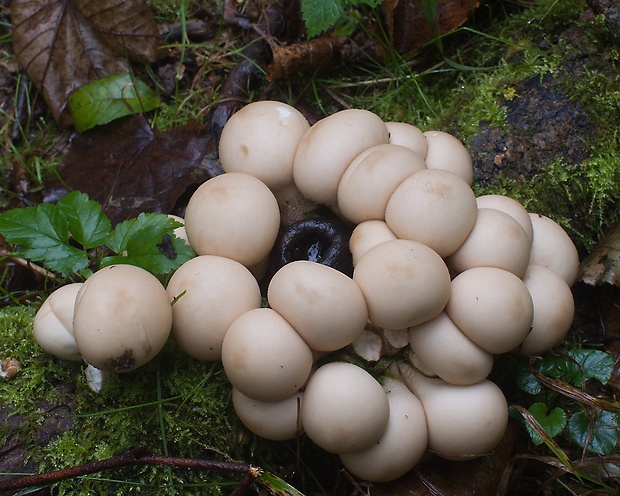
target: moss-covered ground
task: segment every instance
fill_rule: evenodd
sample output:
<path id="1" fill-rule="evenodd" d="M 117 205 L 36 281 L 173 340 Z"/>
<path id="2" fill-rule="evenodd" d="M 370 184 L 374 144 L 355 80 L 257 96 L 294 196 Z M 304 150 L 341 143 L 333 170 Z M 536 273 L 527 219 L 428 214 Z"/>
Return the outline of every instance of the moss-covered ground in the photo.
<path id="1" fill-rule="evenodd" d="M 306 91 L 319 114 L 339 107 L 322 92 L 325 87 L 351 106 L 369 108 L 385 119 L 410 122 L 424 129 L 440 129 L 455 133 L 470 148 L 489 129 L 509 132 L 508 104 L 519 101 L 522 81 L 553 75 L 553 86 L 572 104 L 582 110 L 589 124 L 583 131 L 584 159 L 572 162 L 565 157 L 551 157 L 532 173 L 497 171 L 475 184 L 477 194 L 505 193 L 521 201 L 528 209 L 554 218 L 566 228 L 583 253 L 590 249 L 608 225 L 617 220 L 620 195 L 620 165 L 618 49 L 610 41 L 601 17 L 583 15 L 587 5 L 581 0 L 542 0 L 533 6 L 495 1 L 470 24 L 443 39 L 443 58 L 434 44 L 412 57 L 398 58 L 379 67 L 354 68 L 313 78 Z M 219 364 L 195 361 L 181 353 L 171 342 L 156 360 L 137 371 L 107 378 L 100 393 L 94 393 L 88 386 L 82 363 L 55 360 L 40 349 L 32 337 L 32 321 L 37 304 L 6 306 L 0 312 L 0 358 L 13 357 L 22 365 L 15 378 L 0 381 L 0 453 L 12 453 L 24 462 L 24 471 L 57 469 L 113 456 L 140 445 L 156 453 L 185 457 L 240 461 L 268 468 L 303 490 L 328 492 L 339 476 L 337 465 L 305 440 L 287 443 L 269 443 L 246 433 L 232 411 L 229 386 Z M 60 494 L 228 494 L 240 476 L 157 467 L 134 467 L 62 482 L 53 491 Z M 273 91 L 286 96 L 300 86 L 281 82 Z M 566 35 L 578 26 L 584 38 L 578 42 Z M 412 61 L 436 59 L 420 72 Z M 576 52 L 586 57 L 586 62 L 571 63 Z M 32 158 L 32 152 L 25 147 L 14 152 Z M 476 157 L 481 168 L 485 165 L 483 154 Z M 51 125 L 43 123 L 36 126 L 46 130 Z"/>

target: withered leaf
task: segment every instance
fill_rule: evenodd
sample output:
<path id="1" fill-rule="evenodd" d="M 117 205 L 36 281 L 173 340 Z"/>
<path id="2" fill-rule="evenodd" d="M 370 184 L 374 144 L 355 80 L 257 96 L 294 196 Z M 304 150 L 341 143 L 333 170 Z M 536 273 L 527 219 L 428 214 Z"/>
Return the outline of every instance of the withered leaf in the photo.
<path id="1" fill-rule="evenodd" d="M 195 123 L 173 129 L 167 132 L 158 133 L 153 131 L 140 114 L 94 128 L 78 136 L 72 143 L 69 151 L 59 169 L 63 185 L 49 181 L 44 200 L 53 201 L 66 193 L 68 188 L 86 193 L 93 199 L 101 203 L 104 211 L 115 224 L 129 218 L 137 217 L 141 212 L 170 213 L 186 193 L 216 174 L 215 151 L 214 141 L 202 125 Z"/>
<path id="2" fill-rule="evenodd" d="M 72 123 L 67 108 L 67 97 L 74 90 L 87 83 L 108 75 L 128 72 L 126 58 L 141 61 L 156 61 L 160 42 L 158 28 L 151 11 L 143 0 L 129 0 L 120 2 L 113 0 L 88 1 L 84 0 L 12 0 L 11 5 L 14 50 L 20 65 L 42 94 L 56 121 L 63 127 Z"/>
<path id="3" fill-rule="evenodd" d="M 620 221 L 608 228 L 602 238 L 587 257 L 581 263 L 579 280 L 593 286 L 597 285 L 610 284 L 616 286 L 620 286 Z"/>

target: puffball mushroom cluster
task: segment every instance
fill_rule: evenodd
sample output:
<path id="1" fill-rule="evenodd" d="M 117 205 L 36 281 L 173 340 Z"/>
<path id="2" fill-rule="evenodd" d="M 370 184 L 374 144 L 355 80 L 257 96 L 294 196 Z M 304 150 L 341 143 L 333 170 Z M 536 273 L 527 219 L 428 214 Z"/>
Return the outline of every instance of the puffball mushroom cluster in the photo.
<path id="1" fill-rule="evenodd" d="M 371 112 L 355 109 L 340 111 L 311 125 L 296 109 L 280 102 L 266 101 L 249 104 L 232 116 L 222 132 L 219 152 L 224 174 L 204 182 L 189 199 L 184 220 L 187 239 L 198 255 L 177 269 L 164 289 L 157 279 L 129 265 L 104 268 L 82 284 L 65 287 L 50 296 L 35 319 L 35 336 L 43 348 L 65 359 L 84 359 L 97 367 L 125 372 L 144 363 L 162 347 L 169 334 L 182 351 L 199 360 L 220 360 L 233 389 L 233 403 L 240 420 L 253 432 L 268 439 L 285 440 L 303 434 L 328 452 L 338 454 L 348 471 L 368 481 L 390 481 L 409 471 L 427 451 L 454 460 L 489 454 L 501 439 L 507 423 L 507 403 L 500 389 L 488 379 L 494 355 L 512 352 L 534 356 L 560 343 L 571 325 L 574 309 L 571 288 L 578 273 L 578 252 L 566 232 L 553 220 L 527 211 L 518 201 L 499 195 L 474 197 L 472 159 L 458 139 L 441 131 L 422 132 L 410 124 L 384 121 Z M 300 198 L 304 208 L 325 205 L 353 228 L 349 243 L 353 267 L 352 277 L 326 264 L 305 260 L 280 263 L 265 288 L 268 306 L 264 308 L 259 280 L 265 275 L 272 248 Z M 352 345 L 358 351 L 375 338 L 409 351 L 396 372 L 381 383 L 362 368 L 344 360 L 337 352 Z M 126 273 L 129 279 L 115 279 L 113 291 L 102 289 L 106 279 Z M 46 325 L 59 330 L 53 338 L 43 330 Z M 59 303 L 61 290 L 69 303 Z M 151 288 L 146 296 L 141 284 Z"/>

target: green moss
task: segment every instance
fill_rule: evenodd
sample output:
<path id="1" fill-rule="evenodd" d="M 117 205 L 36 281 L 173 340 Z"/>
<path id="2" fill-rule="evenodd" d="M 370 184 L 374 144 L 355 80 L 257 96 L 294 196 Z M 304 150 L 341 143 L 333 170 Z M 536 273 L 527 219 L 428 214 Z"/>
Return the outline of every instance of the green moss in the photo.
<path id="1" fill-rule="evenodd" d="M 181 352 L 170 342 L 156 360 L 130 373 L 108 376 L 101 392 L 97 394 L 88 388 L 81 363 L 57 360 L 43 352 L 32 337 L 32 321 L 37 307 L 4 308 L 0 313 L 0 349 L 3 357 L 12 356 L 20 361 L 21 369 L 13 379 L 0 381 L 0 394 L 10 416 L 20 417 L 19 429 L 5 422 L 1 433 L 3 440 L 17 434 L 34 462 L 44 470 L 58 469 L 115 456 L 141 445 L 154 453 L 201 459 L 235 460 L 260 465 L 272 461 L 281 462 L 283 451 L 290 458 L 290 451 L 283 449 L 281 443 L 259 442 L 260 449 L 253 453 L 252 445 L 254 437 L 248 434 L 234 415 L 230 399 L 231 389 L 219 363 L 207 363 L 191 359 Z M 133 467 L 57 483 L 58 494 L 108 494 L 112 492 L 151 494 L 155 485 L 159 494 L 192 494 L 199 486 L 202 494 L 226 494 L 231 484 L 239 483 L 241 476 L 162 467 Z M 270 470 L 278 467 L 266 465 Z"/>

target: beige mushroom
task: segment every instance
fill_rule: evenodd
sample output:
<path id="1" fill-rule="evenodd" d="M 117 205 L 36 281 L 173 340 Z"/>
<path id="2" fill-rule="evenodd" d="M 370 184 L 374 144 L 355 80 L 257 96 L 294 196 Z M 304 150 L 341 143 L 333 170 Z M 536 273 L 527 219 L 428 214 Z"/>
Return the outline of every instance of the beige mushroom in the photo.
<path id="1" fill-rule="evenodd" d="M 222 168 L 226 172 L 240 172 L 255 176 L 273 190 L 278 189 L 293 182 L 293 160 L 300 140 L 310 126 L 305 117 L 295 108 L 282 102 L 265 100 L 251 103 L 245 106 L 232 115 L 223 128 L 219 143 L 219 155 Z"/>
<path id="2" fill-rule="evenodd" d="M 213 255 L 200 255 L 186 262 L 177 269 L 169 281 L 166 290 L 172 304 L 173 319 L 172 330 L 172 337 L 179 348 L 192 357 L 202 360 L 220 360 L 222 344 L 226 331 L 235 319 L 247 311 L 261 306 L 261 294 L 257 281 L 246 267 L 231 259 Z"/>
<path id="3" fill-rule="evenodd" d="M 484 266 L 500 268 L 511 272 L 519 277 L 523 276 L 529 263 L 531 242 L 526 233 L 518 222 L 510 215 L 500 210 L 489 208 L 482 208 L 478 211 L 474 227 L 465 241 L 446 261 L 449 268 L 455 273 L 459 273 L 470 268 Z"/>
<path id="4" fill-rule="evenodd" d="M 254 266 L 267 257 L 277 237 L 280 223 L 280 218 L 278 204 L 271 190 L 256 177 L 242 173 L 226 173 L 208 180 L 199 187 L 190 198 L 185 215 L 185 228 L 191 246 L 198 255 L 217 255 L 233 259 L 248 267 Z"/>
<path id="5" fill-rule="evenodd" d="M 379 144 L 388 144 L 389 134 L 385 123 L 374 113 L 359 109 L 347 109 L 335 113 L 316 122 L 304 135 L 299 144 L 294 158 L 293 173 L 294 181 L 301 193 L 314 202 L 331 206 L 337 204 L 337 195 L 338 185 L 345 170 L 355 157 L 366 149 Z"/>
<path id="6" fill-rule="evenodd" d="M 270 307 L 284 317 L 314 351 L 335 351 L 348 345 L 362 333 L 369 317 L 364 296 L 356 283 L 344 273 L 326 265 L 310 261 L 292 261 L 278 270 L 269 283 L 267 294 Z"/>
<path id="7" fill-rule="evenodd" d="M 431 319 L 439 314 L 445 306 L 450 296 L 450 275 L 442 258 L 428 246 L 414 241 L 397 239 L 383 242 L 368 250 L 359 260 L 354 270 L 353 279 L 362 290 L 368 307 L 369 319 L 373 324 L 386 329 L 403 329 Z"/>
<path id="8" fill-rule="evenodd" d="M 74 336 L 79 350 L 86 362 L 103 371 L 120 372 L 130 371 L 145 364 L 154 358 L 162 349 L 170 335 L 172 322 L 172 309 L 165 289 L 157 278 L 142 268 L 130 265 L 112 265 L 99 270 L 86 280 L 77 294 L 73 323 Z"/>
<path id="9" fill-rule="evenodd" d="M 405 178 L 419 171 L 426 169 L 426 165 L 421 155 L 405 147 L 391 144 L 380 144 L 367 149 L 357 156 L 346 169 L 339 183 L 338 190 L 338 206 L 342 215 L 352 222 L 358 224 L 364 221 L 373 219 L 384 220 L 387 202 L 396 188 Z"/>
<path id="10" fill-rule="evenodd" d="M 448 316 L 465 335 L 481 348 L 492 354 L 502 354 L 513 350 L 521 344 L 529 332 L 533 321 L 533 302 L 529 292 L 523 281 L 512 273 L 502 269 L 491 267 L 476 267 L 464 271 L 453 279 L 450 297 L 446 309 Z"/>
<path id="11" fill-rule="evenodd" d="M 443 257 L 451 256 L 465 240 L 473 228 L 478 211 L 475 196 L 469 185 L 461 178 L 444 170 L 429 170 L 420 171 L 407 177 L 396 189 L 387 203 L 385 218 L 387 225 L 398 237 L 424 243 Z"/>
<path id="12" fill-rule="evenodd" d="M 420 154 L 424 158 L 426 155 L 428 147 L 428 142 L 422 131 L 414 125 L 402 122 L 385 122 L 389 132 L 389 143 L 392 144 L 404 146 Z"/>
<path id="13" fill-rule="evenodd" d="M 460 177 L 470 186 L 473 182 L 473 170 L 472 159 L 468 151 L 460 140 L 451 134 L 441 131 L 428 131 L 423 134 L 427 138 L 428 147 L 425 159 L 428 168 L 444 170 L 448 171 Z"/>

